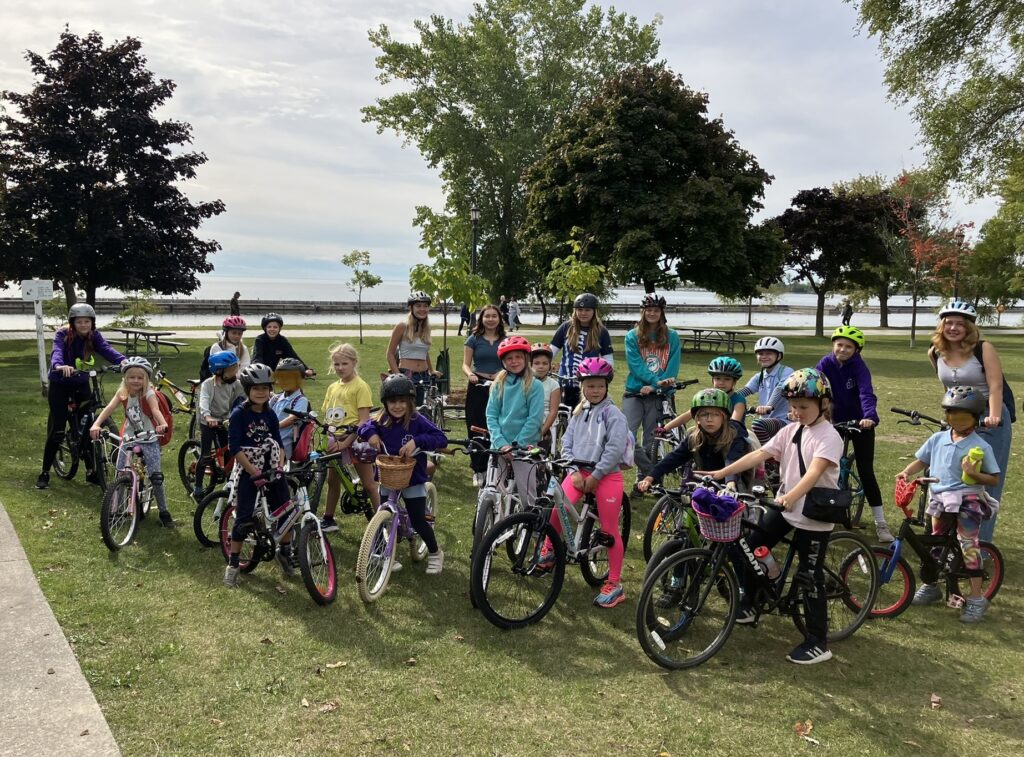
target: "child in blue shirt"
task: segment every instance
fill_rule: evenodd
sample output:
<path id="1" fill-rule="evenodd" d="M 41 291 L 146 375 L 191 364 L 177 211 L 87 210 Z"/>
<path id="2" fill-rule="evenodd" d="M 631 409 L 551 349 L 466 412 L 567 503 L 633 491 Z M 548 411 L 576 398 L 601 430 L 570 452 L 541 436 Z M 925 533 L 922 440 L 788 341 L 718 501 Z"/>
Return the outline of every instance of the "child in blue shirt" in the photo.
<path id="1" fill-rule="evenodd" d="M 271 397 L 270 404 L 278 419 L 283 445 L 282 450 L 285 463 L 290 461 L 295 444 L 304 424 L 295 416 L 285 411 L 309 412 L 311 405 L 301 389 L 306 373 L 306 366 L 296 358 L 287 357 L 280 360 L 274 372 L 274 381 L 283 391 Z"/>
<path id="2" fill-rule="evenodd" d="M 989 603 L 982 593 L 981 555 L 979 533 L 981 521 L 991 516 L 998 508 L 998 502 L 987 495 L 983 487 L 997 484 L 1000 471 L 992 448 L 976 431 L 979 417 L 987 413 L 987 401 L 974 387 L 954 386 L 947 391 L 942 402 L 949 429 L 937 432 L 925 442 L 915 455 L 916 459 L 897 474 L 897 479 L 905 479 L 928 468 L 931 476 L 939 480 L 930 487 L 930 501 L 927 511 L 932 517 L 932 534 L 943 534 L 955 526 L 963 555 L 965 568 L 970 576 L 970 596 L 966 599 L 960 620 L 966 623 L 980 622 Z M 942 592 L 936 584 L 923 583 L 914 595 L 913 604 L 929 604 L 942 599 Z M 984 453 L 980 462 L 973 462 L 967 454 L 974 448 L 979 448 Z"/>

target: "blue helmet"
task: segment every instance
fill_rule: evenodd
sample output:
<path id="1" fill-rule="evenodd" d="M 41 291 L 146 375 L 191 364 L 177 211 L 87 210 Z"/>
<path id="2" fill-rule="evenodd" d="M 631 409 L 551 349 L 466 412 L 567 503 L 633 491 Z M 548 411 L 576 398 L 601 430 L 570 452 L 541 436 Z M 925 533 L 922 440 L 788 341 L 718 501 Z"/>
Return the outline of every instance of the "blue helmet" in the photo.
<path id="1" fill-rule="evenodd" d="M 210 372 L 216 374 L 230 367 L 239 363 L 239 359 L 234 352 L 229 350 L 215 353 L 210 355 L 208 359 L 208 365 Z"/>

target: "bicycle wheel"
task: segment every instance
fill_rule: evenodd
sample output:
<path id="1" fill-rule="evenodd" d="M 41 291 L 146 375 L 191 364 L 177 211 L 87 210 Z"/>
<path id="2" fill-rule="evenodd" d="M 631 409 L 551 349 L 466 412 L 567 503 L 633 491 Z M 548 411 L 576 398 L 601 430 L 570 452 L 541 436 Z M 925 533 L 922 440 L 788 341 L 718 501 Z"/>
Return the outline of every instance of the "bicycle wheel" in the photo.
<path id="1" fill-rule="evenodd" d="M 300 570 L 306 588 L 312 599 L 319 605 L 327 605 L 335 600 L 337 589 L 337 579 L 336 568 L 332 551 L 326 535 L 322 534 L 314 519 L 307 518 L 300 529 L 298 537 L 298 558 Z"/>
<path id="2" fill-rule="evenodd" d="M 484 488 L 479 491 L 472 532 L 473 538 L 473 546 L 471 553 L 494 524 L 499 510 L 498 501 L 500 496 L 491 489 Z"/>
<path id="3" fill-rule="evenodd" d="M 648 450 L 648 454 L 651 460 L 651 468 L 655 466 L 670 453 L 675 449 L 676 445 L 674 441 L 666 439 L 654 439 Z M 663 476 L 662 483 L 665 488 L 676 489 L 681 488 L 683 479 L 682 472 L 679 468 L 668 473 Z"/>
<path id="4" fill-rule="evenodd" d="M 980 542 L 980 548 L 983 559 L 982 594 L 985 598 L 991 601 L 999 591 L 1004 577 L 1004 564 L 1002 554 L 994 544 L 987 542 Z M 970 593 L 970 580 L 964 571 L 959 570 L 947 580 L 949 593 L 965 597 Z"/>
<path id="5" fill-rule="evenodd" d="M 851 470 L 848 476 L 846 488 L 851 491 L 852 495 L 851 521 L 852 527 L 858 529 L 863 528 L 862 521 L 862 516 L 866 501 L 864 491 L 859 478 L 856 472 Z"/>
<path id="6" fill-rule="evenodd" d="M 654 552 L 664 543 L 673 538 L 682 513 L 682 505 L 677 498 L 665 493 L 658 501 L 650 512 L 643 533 L 642 548 L 644 561 L 649 563 Z"/>
<path id="7" fill-rule="evenodd" d="M 197 411 L 193 410 L 189 415 L 188 433 L 187 438 L 190 440 L 199 440 L 198 428 Z"/>
<path id="8" fill-rule="evenodd" d="M 191 495 L 195 487 L 196 478 L 201 452 L 201 446 L 200 442 L 190 439 L 181 444 L 178 456 L 178 468 L 179 476 L 187 494 Z M 207 479 L 207 485 L 212 488 L 215 484 L 211 474 Z"/>
<path id="9" fill-rule="evenodd" d="M 850 532 L 841 531 L 832 533 L 827 544 L 823 567 L 827 610 L 828 642 L 838 641 L 849 637 L 868 619 L 874 604 L 879 584 L 878 568 L 872 548 L 860 537 Z M 806 612 L 806 602 L 802 599 L 792 605 L 792 618 L 799 632 L 807 637 Z"/>
<path id="10" fill-rule="evenodd" d="M 199 543 L 205 547 L 214 547 L 221 543 L 220 524 L 221 516 L 227 507 L 229 502 L 227 490 L 220 489 L 209 492 L 196 506 L 193 516 L 193 527 L 194 533 Z"/>
<path id="11" fill-rule="evenodd" d="M 106 489 L 102 502 L 100 516 L 100 529 L 102 538 L 109 551 L 116 552 L 131 543 L 137 526 L 137 514 L 133 494 L 133 480 L 129 477 L 116 480 Z"/>
<path id="12" fill-rule="evenodd" d="M 239 568 L 244 573 L 251 573 L 258 565 L 261 558 L 254 525 L 247 533 L 242 545 L 239 555 L 240 559 Z M 221 514 L 220 525 L 220 542 L 225 562 L 228 562 L 230 555 L 230 548 L 231 532 L 234 525 L 236 507 L 230 503 Z"/>
<path id="13" fill-rule="evenodd" d="M 715 554 L 708 549 L 686 549 L 663 561 L 654 568 L 645 582 L 638 603 L 636 618 L 636 632 L 641 646 L 650 659 L 666 669 L 682 669 L 697 666 L 711 658 L 726 642 L 734 627 L 739 605 L 739 590 L 736 577 L 728 561 L 723 559 L 721 567 L 713 572 Z"/>
<path id="14" fill-rule="evenodd" d="M 499 521 L 482 538 L 473 556 L 471 568 L 471 591 L 475 604 L 490 623 L 504 630 L 519 628 L 539 621 L 548 613 L 556 600 L 563 584 L 565 569 L 565 556 L 564 545 L 553 528 L 537 513 L 517 513 Z M 545 542 L 550 542 L 553 552 L 554 564 L 550 572 L 537 569 Z"/>
<path id="15" fill-rule="evenodd" d="M 318 511 L 322 493 L 327 481 L 328 473 L 327 468 L 318 466 L 308 487 L 308 493 L 310 501 L 310 507 L 313 512 Z"/>
<path id="16" fill-rule="evenodd" d="M 371 603 L 375 601 L 384 593 L 389 580 L 394 560 L 397 544 L 390 544 L 391 525 L 394 515 L 390 510 L 382 509 L 375 514 L 365 529 L 358 552 L 355 576 L 359 595 L 364 602 Z"/>
<path id="17" fill-rule="evenodd" d="M 438 514 L 438 496 L 436 486 L 431 482 L 426 483 L 426 519 L 432 524 L 436 523 L 436 519 Z M 411 555 L 413 561 L 419 562 L 426 558 L 428 551 L 427 545 L 423 541 L 418 535 L 414 537 Z"/>
<path id="18" fill-rule="evenodd" d="M 685 549 L 690 549 L 699 548 L 700 544 L 692 544 L 689 539 L 679 534 L 672 538 L 662 543 L 653 554 L 650 560 L 646 563 L 643 581 L 646 582 L 652 573 L 663 561 Z"/>
<path id="19" fill-rule="evenodd" d="M 67 427 L 57 449 L 53 464 L 53 469 L 57 476 L 65 480 L 73 480 L 79 465 L 79 451 L 77 445 L 71 441 L 77 432 L 77 423 L 73 414 L 69 419 Z"/>
<path id="20" fill-rule="evenodd" d="M 889 619 L 897 617 L 909 607 L 916 588 L 916 580 L 912 569 L 902 554 L 893 562 L 891 547 L 873 546 L 873 552 L 879 567 L 879 584 L 874 604 L 869 617 L 873 619 Z M 844 562 L 841 573 L 845 582 L 849 583 L 851 573 L 859 569 L 857 553 L 851 553 Z"/>
<path id="21" fill-rule="evenodd" d="M 586 582 L 593 587 L 600 587 L 609 578 L 610 570 L 608 557 L 609 539 L 608 535 L 601 531 L 599 521 L 595 518 L 588 518 L 581 534 L 581 545 L 586 545 L 587 553 L 580 561 L 581 572 Z M 618 522 L 624 553 L 628 542 L 631 523 L 631 509 L 627 500 L 624 496 Z"/>

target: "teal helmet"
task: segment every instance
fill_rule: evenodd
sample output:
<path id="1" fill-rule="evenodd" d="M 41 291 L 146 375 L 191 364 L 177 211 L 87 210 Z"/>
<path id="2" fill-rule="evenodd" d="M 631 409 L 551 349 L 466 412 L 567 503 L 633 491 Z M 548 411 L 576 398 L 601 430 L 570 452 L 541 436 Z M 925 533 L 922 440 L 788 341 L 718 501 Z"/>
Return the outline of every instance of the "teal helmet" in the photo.
<path id="1" fill-rule="evenodd" d="M 730 356 L 720 356 L 713 359 L 706 368 L 709 375 L 725 375 L 737 379 L 741 378 L 743 374 L 743 368 L 739 361 Z"/>

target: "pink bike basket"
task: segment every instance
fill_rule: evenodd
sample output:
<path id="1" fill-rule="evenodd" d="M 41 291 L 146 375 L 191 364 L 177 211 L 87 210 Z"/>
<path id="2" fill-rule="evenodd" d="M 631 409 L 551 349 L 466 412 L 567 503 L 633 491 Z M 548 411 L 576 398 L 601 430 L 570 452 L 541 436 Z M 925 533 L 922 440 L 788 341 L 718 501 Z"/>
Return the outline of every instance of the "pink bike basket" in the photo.
<path id="1" fill-rule="evenodd" d="M 709 514 L 703 512 L 699 509 L 699 505 L 695 501 L 692 508 L 697 518 L 701 535 L 708 540 L 716 542 L 731 542 L 737 540 L 741 532 L 742 515 L 745 509 L 745 505 L 738 502 L 736 508 L 727 520 L 721 521 L 716 520 Z"/>

